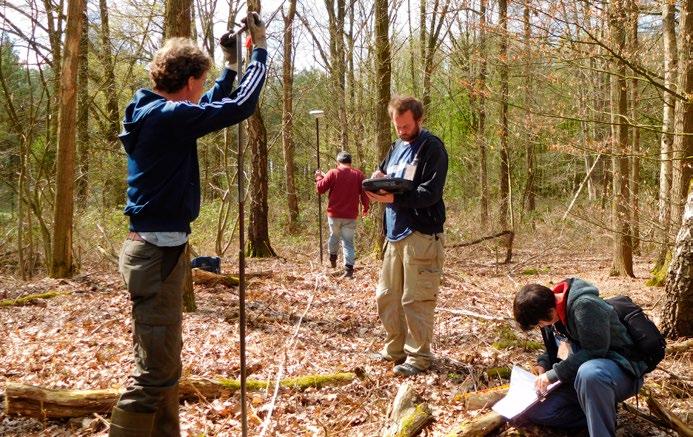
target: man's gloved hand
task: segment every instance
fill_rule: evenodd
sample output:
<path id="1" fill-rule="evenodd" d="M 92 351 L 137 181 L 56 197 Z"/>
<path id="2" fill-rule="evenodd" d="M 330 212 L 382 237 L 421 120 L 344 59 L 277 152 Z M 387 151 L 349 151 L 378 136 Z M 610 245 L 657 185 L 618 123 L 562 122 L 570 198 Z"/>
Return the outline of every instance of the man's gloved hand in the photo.
<path id="1" fill-rule="evenodd" d="M 234 71 L 238 71 L 237 46 L 237 37 L 235 33 L 230 31 L 221 36 L 220 41 L 220 46 L 222 50 L 224 56 L 225 62 L 226 67 Z"/>
<path id="2" fill-rule="evenodd" d="M 261 19 L 257 12 L 249 12 L 246 18 L 241 21 L 245 22 L 253 42 L 254 46 L 257 47 L 267 49 L 266 38 L 266 32 L 265 23 Z"/>

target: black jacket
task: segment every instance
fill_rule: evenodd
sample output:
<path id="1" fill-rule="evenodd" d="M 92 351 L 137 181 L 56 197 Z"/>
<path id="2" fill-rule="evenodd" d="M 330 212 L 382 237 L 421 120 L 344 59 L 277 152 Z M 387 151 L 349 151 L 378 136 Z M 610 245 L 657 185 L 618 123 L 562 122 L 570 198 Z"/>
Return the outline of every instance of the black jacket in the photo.
<path id="1" fill-rule="evenodd" d="M 394 195 L 394 201 L 399 207 L 411 209 L 411 214 L 413 229 L 419 232 L 430 235 L 443 232 L 443 225 L 445 221 L 445 205 L 442 197 L 448 168 L 448 154 L 442 141 L 438 137 L 423 129 L 416 141 L 424 141 L 419 152 L 419 164 L 416 170 L 413 181 L 416 187 L 411 191 Z M 394 148 L 402 140 L 397 140 L 390 148 L 388 154 L 379 166 L 380 171 L 385 173 Z"/>

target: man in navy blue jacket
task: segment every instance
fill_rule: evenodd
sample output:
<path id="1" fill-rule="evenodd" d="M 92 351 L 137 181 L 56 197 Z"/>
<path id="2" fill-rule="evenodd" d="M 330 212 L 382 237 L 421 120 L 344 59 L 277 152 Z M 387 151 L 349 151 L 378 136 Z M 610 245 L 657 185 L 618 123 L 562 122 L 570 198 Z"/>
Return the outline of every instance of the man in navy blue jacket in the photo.
<path id="1" fill-rule="evenodd" d="M 197 139 L 209 133 L 236 124 L 249 117 L 255 110 L 265 78 L 267 57 L 265 27 L 257 14 L 248 14 L 246 23 L 255 46 L 246 72 L 236 89 L 231 88 L 237 73 L 236 35 L 226 34 L 220 40 L 227 64 L 213 87 L 203 95 L 203 88 L 212 60 L 190 40 L 185 38 L 171 38 L 153 57 L 149 73 L 154 89 L 139 89 L 125 111 L 124 130 L 120 137 L 128 157 L 127 198 L 125 213 L 130 219 L 130 231 L 121 251 L 119 266 L 132 300 L 133 334 L 135 369 L 112 414 L 110 436 L 180 436 L 178 409 L 178 383 L 181 373 L 183 279 L 189 266 L 184 255 L 191 223 L 198 216 L 200 208 L 200 186 L 197 150 Z"/>
<path id="2" fill-rule="evenodd" d="M 367 192 L 371 201 L 385 203 L 384 227 L 387 244 L 376 292 L 376 300 L 380 317 L 387 335 L 384 346 L 379 354 L 379 359 L 395 363 L 393 370 L 396 374 L 408 377 L 421 373 L 430 367 L 433 357 L 430 346 L 433 334 L 434 314 L 444 261 L 443 226 L 445 219 L 445 209 L 443 193 L 448 167 L 448 155 L 443 143 L 440 139 L 423 128 L 423 104 L 413 97 L 395 97 L 389 102 L 388 111 L 399 138 L 392 146 L 388 154 L 372 177 L 399 177 L 411 180 L 415 188 L 405 193 Z"/>

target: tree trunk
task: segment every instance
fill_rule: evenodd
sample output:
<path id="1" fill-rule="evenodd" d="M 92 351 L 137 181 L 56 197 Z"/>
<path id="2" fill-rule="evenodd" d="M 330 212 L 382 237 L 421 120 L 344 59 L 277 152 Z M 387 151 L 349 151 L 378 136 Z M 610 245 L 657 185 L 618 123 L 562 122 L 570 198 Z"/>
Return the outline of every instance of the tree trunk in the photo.
<path id="1" fill-rule="evenodd" d="M 192 37 L 192 0 L 166 0 L 165 11 L 164 34 L 164 40 L 173 37 Z"/>
<path id="2" fill-rule="evenodd" d="M 630 180 L 630 205 L 632 241 L 631 241 L 633 253 L 638 255 L 640 254 L 639 219 L 639 194 L 640 162 L 640 129 L 636 126 L 632 126 L 632 133 L 630 153 L 631 157 Z M 630 58 L 639 63 L 638 21 L 639 17 L 639 9 L 636 1 L 632 0 L 628 0 L 629 28 L 629 36 L 628 41 Z M 630 118 L 632 123 L 637 125 L 637 121 L 639 96 L 637 73 L 632 71 L 632 77 L 630 87 Z"/>
<path id="3" fill-rule="evenodd" d="M 508 113 L 509 107 L 508 103 L 509 89 L 508 48 L 507 15 L 507 0 L 499 0 L 499 29 L 500 35 L 499 52 L 500 104 L 500 113 L 499 117 L 500 127 L 500 172 L 499 170 L 500 186 L 499 219 L 501 228 L 504 230 L 508 228 L 509 218 L 512 209 L 510 193 L 510 161 L 508 145 Z"/>
<path id="4" fill-rule="evenodd" d="M 284 165 L 285 172 L 287 200 L 289 213 L 289 229 L 293 231 L 297 224 L 299 213 L 298 199 L 294 177 L 295 170 L 294 155 L 293 128 L 293 29 L 293 23 L 296 11 L 296 0 L 290 0 L 288 6 L 288 10 L 284 18 L 283 69 L 283 109 L 282 113 L 283 125 L 282 134 Z"/>
<path id="5" fill-rule="evenodd" d="M 671 227 L 671 197 L 672 175 L 672 146 L 673 142 L 675 98 L 672 94 L 664 92 L 663 96 L 664 102 L 663 106 L 662 129 L 660 148 L 660 165 L 658 206 L 659 212 L 657 232 L 656 232 L 659 248 L 654 269 L 655 271 L 663 267 L 669 248 L 669 235 Z M 664 50 L 663 54 L 664 70 L 664 86 L 670 89 L 676 89 L 677 66 L 678 60 L 676 44 L 675 17 L 675 5 L 669 0 L 662 0 L 663 40 Z"/>
<path id="6" fill-rule="evenodd" d="M 88 56 L 88 47 L 89 43 L 88 36 L 87 3 L 84 0 L 82 14 L 82 30 L 80 40 L 80 52 L 78 80 L 77 146 L 79 153 L 79 171 L 77 177 L 77 197 L 79 204 L 83 210 L 87 206 L 89 182 L 89 109 L 88 75 L 89 73 Z"/>
<path id="7" fill-rule="evenodd" d="M 68 8 L 67 30 L 65 44 L 65 54 L 61 71 L 60 84 L 60 101 L 57 164 L 56 190 L 53 223 L 54 223 L 50 275 L 55 278 L 62 278 L 71 276 L 74 269 L 72 251 L 72 234 L 74 199 L 73 197 L 76 154 L 76 120 L 77 92 L 76 87 L 79 64 L 80 40 L 82 29 L 83 0 L 69 0 Z"/>
<path id="8" fill-rule="evenodd" d="M 377 95 L 375 107 L 376 153 L 380 162 L 387 155 L 391 142 L 391 135 L 390 122 L 387 110 L 390 98 L 391 78 L 391 58 L 389 34 L 388 0 L 375 0 L 374 8 L 375 38 L 375 64 Z M 376 219 L 376 229 L 382 229 L 382 206 L 374 211 Z M 380 253 L 383 244 L 383 235 L 378 238 L 374 239 L 375 249 Z"/>
<path id="9" fill-rule="evenodd" d="M 693 102 L 691 98 L 693 94 L 693 59 L 690 54 L 693 50 L 693 0 L 683 0 L 681 3 L 679 45 L 679 59 L 678 70 L 679 74 L 677 91 L 684 96 L 688 96 L 688 100 L 678 100 L 676 104 L 675 125 L 676 134 L 673 146 L 673 155 L 674 161 L 672 183 L 672 218 L 677 221 L 682 214 L 684 202 L 688 193 L 691 177 L 693 173 Z"/>
<path id="10" fill-rule="evenodd" d="M 691 191 L 686 205 L 680 229 L 677 236 L 672 260 L 670 264 L 665 287 L 666 293 L 666 300 L 662 316 L 663 334 L 669 338 L 689 337 L 693 336 L 693 191 Z"/>
<path id="11" fill-rule="evenodd" d="M 248 120 L 248 139 L 250 146 L 252 167 L 250 180 L 248 188 L 250 192 L 250 219 L 248 225 L 248 243 L 246 253 L 248 257 L 272 257 L 276 255 L 270 244 L 268 224 L 268 199 L 267 158 L 267 134 L 259 107 Z"/>
<path id="12" fill-rule="evenodd" d="M 525 117 L 524 129 L 526 137 L 526 153 L 527 179 L 523 198 L 525 199 L 524 205 L 527 212 L 532 213 L 535 209 L 535 195 L 534 191 L 535 173 L 535 162 L 532 111 L 532 59 L 531 40 L 532 36 L 530 18 L 531 20 L 529 0 L 525 0 L 524 5 L 524 34 L 525 56 L 524 102 L 526 110 Z"/>
<path id="13" fill-rule="evenodd" d="M 485 100 L 487 84 L 486 85 L 487 69 L 486 32 L 486 22 L 487 0 L 480 0 L 479 33 L 479 55 L 480 61 L 477 85 L 475 90 L 478 94 L 478 107 L 476 136 L 476 140 L 479 150 L 479 171 L 480 193 L 480 212 L 481 224 L 484 229 L 488 227 L 488 210 L 489 198 L 488 181 L 487 150 L 485 134 L 486 109 Z"/>
<path id="14" fill-rule="evenodd" d="M 336 103 L 338 126 L 337 149 L 340 150 L 348 146 L 348 134 L 349 126 L 347 122 L 346 107 L 345 76 L 345 52 L 344 31 L 346 8 L 346 0 L 324 0 L 328 15 L 328 21 L 330 36 L 330 75 L 332 91 L 332 98 L 336 99 Z"/>
<path id="15" fill-rule="evenodd" d="M 629 192 L 628 181 L 629 177 L 628 152 L 627 88 L 626 79 L 626 67 L 623 61 L 619 59 L 612 60 L 611 93 L 612 148 L 613 186 L 612 213 L 613 243 L 613 256 L 611 274 L 616 276 L 624 275 L 633 277 L 631 236 L 629 223 Z M 625 15 L 624 0 L 613 0 L 609 6 L 609 26 L 612 48 L 618 53 L 623 54 L 625 47 Z"/>
<path id="16" fill-rule="evenodd" d="M 192 25 L 191 21 L 192 13 L 192 0 L 166 0 L 165 11 L 164 34 L 164 39 L 175 37 L 191 37 Z M 192 280 L 192 275 L 188 266 L 183 283 L 183 312 L 193 312 L 197 310 Z M 185 255 L 189 267 L 191 256 L 191 249 L 189 243 L 186 247 Z"/>

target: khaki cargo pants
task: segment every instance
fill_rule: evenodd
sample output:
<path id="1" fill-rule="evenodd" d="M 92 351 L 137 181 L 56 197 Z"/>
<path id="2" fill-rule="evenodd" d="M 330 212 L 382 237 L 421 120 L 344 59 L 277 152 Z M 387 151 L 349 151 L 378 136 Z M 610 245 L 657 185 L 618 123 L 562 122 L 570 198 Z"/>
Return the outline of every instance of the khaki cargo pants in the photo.
<path id="1" fill-rule="evenodd" d="M 182 305 L 183 283 L 189 263 L 185 255 L 185 245 L 174 247 L 159 247 L 143 241 L 126 240 L 120 253 L 119 267 L 128 289 L 132 303 L 133 331 L 133 344 L 135 360 L 135 369 L 128 382 L 126 390 L 121 396 L 116 406 L 123 420 L 121 435 L 143 435 L 134 431 L 129 422 L 135 423 L 148 416 L 147 422 L 152 423 L 151 436 L 180 436 L 179 415 L 178 382 L 181 375 L 182 323 Z"/>
<path id="2" fill-rule="evenodd" d="M 406 357 L 406 362 L 420 369 L 426 369 L 431 366 L 432 356 L 430 346 L 433 334 L 434 313 L 442 272 L 444 257 L 444 243 L 442 234 L 430 235 L 415 232 L 402 240 L 395 242 L 387 241 L 385 254 L 376 293 L 376 298 L 379 315 L 387 334 L 384 347 L 381 352 L 385 357 L 394 361 Z"/>

